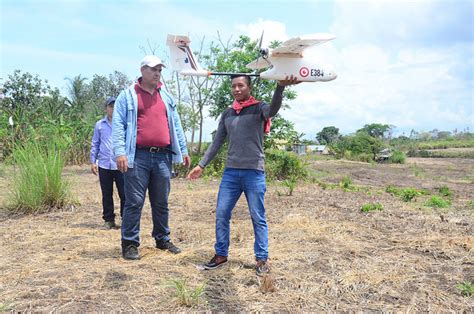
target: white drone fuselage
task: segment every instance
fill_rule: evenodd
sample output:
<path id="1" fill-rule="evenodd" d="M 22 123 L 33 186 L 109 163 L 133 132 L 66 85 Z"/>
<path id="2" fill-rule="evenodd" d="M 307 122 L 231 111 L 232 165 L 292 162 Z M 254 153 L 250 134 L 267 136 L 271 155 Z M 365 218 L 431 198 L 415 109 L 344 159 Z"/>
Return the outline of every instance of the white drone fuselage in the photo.
<path id="1" fill-rule="evenodd" d="M 305 58 L 289 58 L 283 57 L 275 58 L 269 57 L 268 60 L 271 64 L 270 68 L 260 74 L 260 78 L 272 80 L 283 80 L 288 76 L 292 75 L 297 78 L 298 81 L 307 82 L 315 82 L 320 81 L 322 82 L 334 80 L 337 76 L 334 70 L 330 66 L 318 64 Z"/>

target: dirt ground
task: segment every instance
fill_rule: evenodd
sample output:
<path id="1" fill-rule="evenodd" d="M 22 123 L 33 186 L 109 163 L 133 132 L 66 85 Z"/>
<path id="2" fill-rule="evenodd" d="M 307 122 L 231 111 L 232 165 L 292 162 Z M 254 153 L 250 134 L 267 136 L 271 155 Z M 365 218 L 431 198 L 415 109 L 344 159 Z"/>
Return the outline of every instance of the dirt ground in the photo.
<path id="1" fill-rule="evenodd" d="M 233 212 L 229 263 L 220 269 L 212 271 L 200 271 L 195 266 L 209 260 L 213 254 L 214 232 L 214 209 L 219 180 L 200 180 L 193 183 L 183 179 L 173 179 L 170 199 L 172 239 L 184 252 L 178 255 L 172 255 L 154 248 L 154 241 L 151 237 L 151 220 L 149 203 L 144 206 L 141 227 L 140 261 L 126 261 L 121 258 L 120 230 L 107 230 L 103 227 L 98 178 L 90 174 L 88 166 L 66 168 L 66 175 L 71 180 L 74 194 L 81 205 L 63 210 L 30 216 L 9 214 L 4 207 L 0 212 L 0 310 L 64 312 L 103 311 L 267 311 L 377 311 L 382 310 L 405 311 L 474 311 L 474 298 L 462 296 L 456 285 L 463 282 L 474 282 L 474 159 L 420 159 L 412 158 L 403 165 L 373 165 L 355 162 L 326 160 L 308 160 L 315 177 L 305 183 L 298 183 L 292 196 L 286 196 L 286 188 L 277 182 L 269 184 L 266 200 L 270 237 L 270 252 L 271 274 L 263 280 L 254 274 L 253 231 L 244 196 Z M 449 209 L 432 209 L 423 205 L 429 196 L 419 196 L 415 202 L 406 203 L 384 191 L 387 185 L 425 189 L 436 195 L 438 187 L 447 186 L 455 194 Z M 187 307 L 178 301 L 170 280 L 186 281 L 187 286 L 194 288 L 205 283 L 205 290 L 199 304 Z M 345 191 L 340 188 L 323 189 L 319 182 L 337 183 L 346 175 L 360 188 L 356 191 Z M 4 170 L 0 179 L 0 202 L 4 204 L 8 189 L 8 170 Z M 376 202 L 383 204 L 383 211 L 364 213 L 359 210 L 363 204 Z"/>

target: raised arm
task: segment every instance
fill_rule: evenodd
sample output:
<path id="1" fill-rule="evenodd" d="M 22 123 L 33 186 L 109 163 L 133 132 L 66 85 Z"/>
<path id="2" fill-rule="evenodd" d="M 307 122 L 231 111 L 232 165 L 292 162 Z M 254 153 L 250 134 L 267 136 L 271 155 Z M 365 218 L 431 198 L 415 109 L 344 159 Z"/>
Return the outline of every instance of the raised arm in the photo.
<path id="1" fill-rule="evenodd" d="M 292 76 L 287 76 L 285 80 L 279 81 L 277 82 L 277 86 L 274 92 L 272 99 L 272 101 L 269 107 L 264 108 L 263 113 L 265 119 L 267 119 L 275 116 L 281 108 L 283 96 L 283 92 L 286 86 L 291 85 L 293 85 L 301 83 L 301 82 L 291 75 Z"/>

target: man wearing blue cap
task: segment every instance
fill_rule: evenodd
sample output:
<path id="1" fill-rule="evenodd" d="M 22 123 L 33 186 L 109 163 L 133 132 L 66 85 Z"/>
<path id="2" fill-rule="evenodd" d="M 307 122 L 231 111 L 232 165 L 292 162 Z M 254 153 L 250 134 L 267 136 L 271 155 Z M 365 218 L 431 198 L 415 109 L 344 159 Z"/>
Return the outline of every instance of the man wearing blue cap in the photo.
<path id="1" fill-rule="evenodd" d="M 120 215 L 122 216 L 125 199 L 123 174 L 117 169 L 117 165 L 113 156 L 111 134 L 112 136 L 112 117 L 114 109 L 115 98 L 109 97 L 106 101 L 105 105 L 106 109 L 106 117 L 98 121 L 95 126 L 92 140 L 90 156 L 91 168 L 92 173 L 96 175 L 98 174 L 102 193 L 103 217 L 106 229 L 117 229 L 120 227 L 115 222 L 114 204 L 113 195 L 113 182 L 115 181 L 120 199 Z"/>

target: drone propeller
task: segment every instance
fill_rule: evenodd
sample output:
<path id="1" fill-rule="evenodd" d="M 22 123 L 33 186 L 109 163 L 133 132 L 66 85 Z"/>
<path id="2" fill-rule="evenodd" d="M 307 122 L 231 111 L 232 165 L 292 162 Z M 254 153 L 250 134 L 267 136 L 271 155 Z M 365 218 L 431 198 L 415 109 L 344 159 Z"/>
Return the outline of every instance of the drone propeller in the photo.
<path id="1" fill-rule="evenodd" d="M 259 45 L 258 47 L 260 52 L 261 52 L 261 48 L 263 40 L 264 32 L 264 30 L 262 30 L 262 33 L 259 41 Z"/>
<path id="2" fill-rule="evenodd" d="M 259 42 L 258 50 L 259 52 L 259 56 L 256 61 L 256 63 L 257 65 L 260 57 L 266 61 L 269 66 L 272 64 L 267 60 L 267 59 L 269 51 L 268 48 L 263 48 L 262 50 L 262 45 L 264 33 L 264 30 L 262 30 L 262 33 Z"/>

